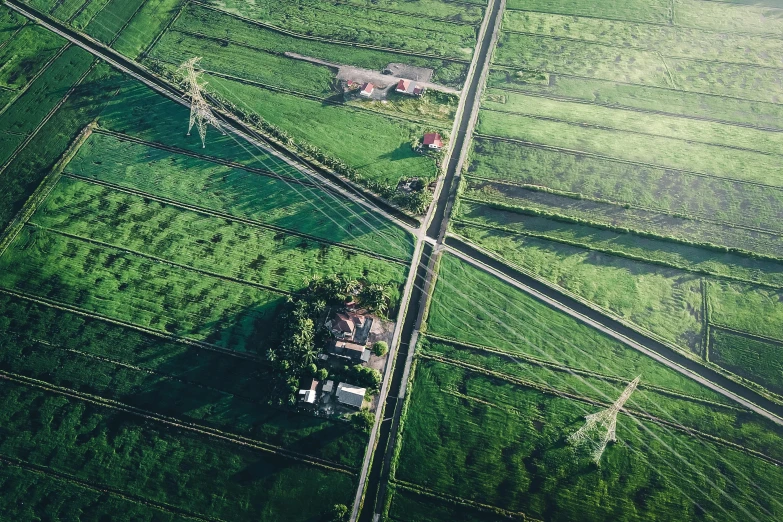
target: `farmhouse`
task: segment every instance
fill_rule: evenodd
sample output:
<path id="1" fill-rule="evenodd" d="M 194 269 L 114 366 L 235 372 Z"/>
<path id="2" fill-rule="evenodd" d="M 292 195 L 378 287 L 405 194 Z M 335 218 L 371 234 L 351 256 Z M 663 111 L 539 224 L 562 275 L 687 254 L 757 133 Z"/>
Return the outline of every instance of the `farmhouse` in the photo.
<path id="1" fill-rule="evenodd" d="M 312 379 L 307 388 L 300 389 L 298 393 L 298 397 L 300 401 L 309 404 L 315 403 L 316 397 L 316 390 L 319 382 L 314 379 Z"/>
<path id="2" fill-rule="evenodd" d="M 371 97 L 374 91 L 374 85 L 368 82 L 364 84 L 363 85 L 359 94 L 364 97 Z"/>
<path id="3" fill-rule="evenodd" d="M 348 358 L 354 361 L 358 361 L 365 362 L 369 360 L 371 350 L 365 349 L 364 345 L 340 340 L 332 340 L 326 349 L 331 353 Z"/>
<path id="4" fill-rule="evenodd" d="M 361 388 L 345 383 L 339 383 L 338 385 L 336 394 L 338 402 L 352 407 L 361 408 L 366 390 L 365 388 Z"/>
<path id="5" fill-rule="evenodd" d="M 405 79 L 400 79 L 395 89 L 396 92 L 410 95 L 419 96 L 423 93 L 424 89 L 411 80 Z"/>
<path id="6" fill-rule="evenodd" d="M 439 133 L 425 133 L 423 139 L 423 145 L 432 149 L 438 150 L 442 148 L 443 144 L 441 137 Z"/>
<path id="7" fill-rule="evenodd" d="M 368 327 L 367 318 L 363 315 L 352 312 L 336 313 L 330 324 L 327 324 L 336 338 L 344 340 L 356 341 L 362 337 L 361 333 Z M 358 342 L 361 343 L 360 339 Z"/>

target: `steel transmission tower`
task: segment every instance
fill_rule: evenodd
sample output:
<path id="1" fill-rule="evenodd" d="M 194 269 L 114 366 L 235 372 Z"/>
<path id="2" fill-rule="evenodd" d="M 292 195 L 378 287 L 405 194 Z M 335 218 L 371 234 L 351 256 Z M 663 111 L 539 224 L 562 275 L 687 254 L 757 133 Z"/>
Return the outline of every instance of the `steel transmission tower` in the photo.
<path id="1" fill-rule="evenodd" d="M 640 380 L 641 376 L 637 376 L 626 388 L 622 394 L 613 405 L 609 408 L 593 414 L 587 415 L 585 424 L 577 431 L 568 437 L 568 441 L 575 445 L 588 444 L 592 445 L 592 458 L 596 464 L 600 464 L 601 457 L 608 443 L 616 441 L 616 429 L 617 415 L 620 410 L 636 388 Z"/>
<path id="2" fill-rule="evenodd" d="M 207 125 L 211 125 L 225 134 L 219 122 L 213 113 L 203 95 L 203 89 L 207 83 L 200 83 L 199 78 L 203 72 L 195 70 L 201 59 L 200 57 L 195 57 L 181 64 L 178 70 L 184 77 L 183 83 L 186 89 L 186 96 L 190 99 L 191 107 L 188 130 L 187 135 L 189 136 L 192 128 L 195 124 L 198 130 L 202 143 L 202 148 L 205 148 L 205 142 Z"/>

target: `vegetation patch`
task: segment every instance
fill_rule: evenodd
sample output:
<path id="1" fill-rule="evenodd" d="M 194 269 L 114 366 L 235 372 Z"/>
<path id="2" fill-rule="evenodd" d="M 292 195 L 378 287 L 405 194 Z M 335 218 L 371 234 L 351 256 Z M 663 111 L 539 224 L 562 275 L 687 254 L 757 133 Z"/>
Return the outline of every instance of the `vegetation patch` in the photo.
<path id="1" fill-rule="evenodd" d="M 748 336 L 738 335 L 715 327 L 711 332 L 711 342 L 709 354 L 711 361 L 742 377 L 749 379 L 767 388 L 772 392 L 783 395 L 783 343 L 779 344 L 768 342 Z"/>
<path id="2" fill-rule="evenodd" d="M 0 47 L 0 86 L 12 89 L 19 89 L 25 87 L 30 81 L 64 45 L 65 41 L 60 37 L 39 26 L 32 24 L 28 24 L 21 28 L 4 46 Z"/>

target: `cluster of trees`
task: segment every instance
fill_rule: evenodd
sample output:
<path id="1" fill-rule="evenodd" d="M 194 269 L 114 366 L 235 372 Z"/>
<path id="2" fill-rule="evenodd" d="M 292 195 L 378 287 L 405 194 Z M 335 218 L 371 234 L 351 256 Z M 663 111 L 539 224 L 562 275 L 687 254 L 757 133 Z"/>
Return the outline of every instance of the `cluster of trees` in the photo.
<path id="1" fill-rule="evenodd" d="M 328 306 L 340 306 L 350 297 L 355 297 L 362 306 L 373 312 L 382 313 L 388 308 L 388 292 L 385 286 L 380 284 L 365 284 L 341 275 L 334 275 L 329 277 L 314 276 L 308 282 L 306 289 L 300 295 L 289 298 L 277 318 L 278 325 L 276 329 L 277 335 L 266 355 L 267 359 L 275 365 L 281 381 L 280 386 L 279 402 L 294 404 L 301 378 L 312 377 L 322 380 L 328 378 L 328 370 L 317 367 L 317 357 L 332 335 L 318 320 Z M 358 384 L 373 389 L 377 389 L 381 378 L 380 373 L 373 369 L 357 366 L 354 371 Z"/>

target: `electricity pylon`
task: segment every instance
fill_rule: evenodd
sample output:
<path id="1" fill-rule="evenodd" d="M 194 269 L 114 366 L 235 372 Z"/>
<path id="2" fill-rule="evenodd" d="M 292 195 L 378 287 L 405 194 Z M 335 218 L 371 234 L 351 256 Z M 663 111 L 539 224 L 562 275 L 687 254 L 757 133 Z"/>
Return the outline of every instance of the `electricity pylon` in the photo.
<path id="1" fill-rule="evenodd" d="M 191 108 L 187 135 L 190 136 L 192 127 L 196 124 L 202 143 L 202 148 L 205 148 L 205 142 L 207 126 L 208 124 L 219 130 L 225 135 L 225 132 L 209 106 L 203 95 L 203 90 L 207 83 L 200 83 L 199 78 L 203 72 L 195 70 L 201 59 L 200 57 L 195 57 L 181 64 L 178 70 L 184 77 L 183 83 L 186 89 L 186 96 L 190 98 Z"/>
<path id="2" fill-rule="evenodd" d="M 601 457 L 608 443 L 616 441 L 616 430 L 617 414 L 636 388 L 640 380 L 641 376 L 637 376 L 626 388 L 622 394 L 612 406 L 602 411 L 585 416 L 586 422 L 579 430 L 569 436 L 568 441 L 575 445 L 590 444 L 593 446 L 592 451 L 592 458 L 596 464 L 600 464 Z"/>

